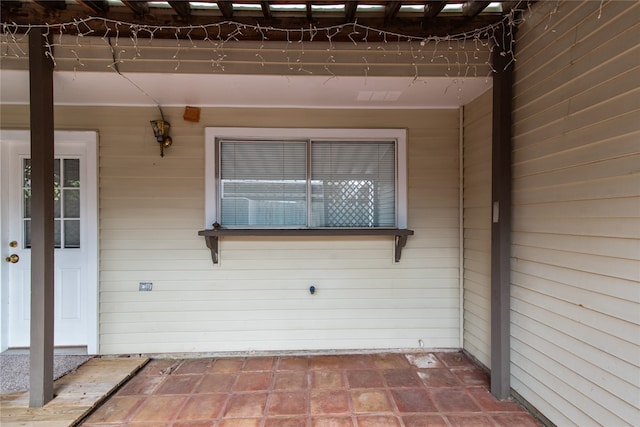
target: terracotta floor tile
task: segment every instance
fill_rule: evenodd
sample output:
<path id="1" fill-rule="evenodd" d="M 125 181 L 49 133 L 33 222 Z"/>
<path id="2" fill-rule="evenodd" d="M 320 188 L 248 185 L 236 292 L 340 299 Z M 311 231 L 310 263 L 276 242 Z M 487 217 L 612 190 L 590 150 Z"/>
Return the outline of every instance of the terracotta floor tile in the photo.
<path id="1" fill-rule="evenodd" d="M 410 366 L 404 355 L 400 354 L 390 353 L 384 354 L 377 354 L 371 355 L 374 365 L 378 369 L 405 369 L 410 367 Z"/>
<path id="2" fill-rule="evenodd" d="M 87 419 L 87 423 L 123 423 L 127 421 L 135 409 L 143 402 L 144 398 L 134 397 L 120 397 L 116 396 L 109 399 L 108 404 L 105 404 L 100 407 Z"/>
<path id="3" fill-rule="evenodd" d="M 120 389 L 118 393 L 120 396 L 135 395 L 148 395 L 154 392 L 160 383 L 165 379 L 164 376 L 139 375 L 133 378 Z"/>
<path id="4" fill-rule="evenodd" d="M 87 427 L 154 427 L 377 427 L 466 426 L 542 427 L 518 402 L 497 400 L 490 394 L 488 375 L 461 352 L 415 352 L 410 354 L 388 353 L 383 354 L 263 357 L 236 357 L 212 359 L 153 360 L 87 419 Z"/>
<path id="5" fill-rule="evenodd" d="M 216 359 L 213 363 L 208 370 L 209 373 L 235 373 L 239 372 L 244 364 L 244 358 L 231 358 L 227 359 L 223 358 L 221 359 Z"/>
<path id="6" fill-rule="evenodd" d="M 176 360 L 170 359 L 153 359 L 143 367 L 137 375 L 148 375 L 152 376 L 165 375 L 166 370 L 173 367 L 177 368 L 181 362 Z"/>
<path id="7" fill-rule="evenodd" d="M 383 375 L 388 386 L 391 387 L 417 387 L 422 386 L 422 384 L 418 377 L 415 375 L 415 371 L 410 369 L 395 369 L 393 370 L 387 370 L 383 371 Z"/>
<path id="8" fill-rule="evenodd" d="M 238 419 L 225 419 L 221 421 L 218 425 L 218 427 L 260 427 L 261 418 L 240 418 Z"/>
<path id="9" fill-rule="evenodd" d="M 389 412 L 394 411 L 384 390 L 378 390 L 374 389 L 372 390 L 363 390 L 351 391 L 351 395 L 353 404 L 354 411 L 358 413 L 368 413 Z"/>
<path id="10" fill-rule="evenodd" d="M 304 391 L 280 392 L 272 392 L 269 399 L 269 404 L 268 415 L 291 415 L 306 414 L 308 411 L 308 406 L 309 394 L 306 390 Z"/>
<path id="11" fill-rule="evenodd" d="M 245 418 L 260 417 L 264 415 L 267 398 L 267 393 L 245 393 L 241 394 L 232 394 L 228 402 L 224 416 L 226 418 Z"/>
<path id="12" fill-rule="evenodd" d="M 497 425 L 504 427 L 511 427 L 515 426 L 522 427 L 540 427 L 543 425 L 536 420 L 528 413 L 507 413 L 505 414 L 495 414 L 491 415 L 491 417 Z"/>
<path id="13" fill-rule="evenodd" d="M 235 383 L 236 379 L 236 374 L 208 374 L 202 376 L 202 380 L 197 386 L 195 390 L 196 393 L 203 393 L 226 392 L 230 391 Z"/>
<path id="14" fill-rule="evenodd" d="M 184 407 L 180 411 L 177 418 L 179 420 L 194 420 L 213 419 L 219 416 L 227 400 L 227 393 L 218 393 L 216 394 L 202 394 L 189 397 Z"/>
<path id="15" fill-rule="evenodd" d="M 438 358 L 448 367 L 468 367 L 473 368 L 477 366 L 466 356 L 460 351 L 457 352 L 441 352 L 435 353 Z"/>
<path id="16" fill-rule="evenodd" d="M 492 412 L 526 412 L 524 408 L 515 401 L 509 400 L 500 401 L 492 395 L 488 389 L 482 388 L 472 388 L 467 391 L 475 401 L 480 404 L 481 410 Z"/>
<path id="17" fill-rule="evenodd" d="M 401 425 L 397 418 L 392 416 L 357 416 L 358 427 L 400 427 Z"/>
<path id="18" fill-rule="evenodd" d="M 448 369 L 422 369 L 417 372 L 424 385 L 427 387 L 461 387 L 463 384 L 461 380 Z"/>
<path id="19" fill-rule="evenodd" d="M 184 403 L 186 399 L 185 397 L 177 396 L 157 396 L 153 395 L 145 399 L 140 408 L 133 416 L 131 419 L 132 422 L 144 422 L 151 421 L 158 422 L 172 420 Z"/>
<path id="20" fill-rule="evenodd" d="M 312 423 L 312 427 L 353 427 L 354 425 L 351 417 L 315 417 L 311 419 Z"/>
<path id="21" fill-rule="evenodd" d="M 242 371 L 270 371 L 274 364 L 274 357 L 256 357 L 254 358 L 247 358 L 243 367 L 242 366 Z"/>
<path id="22" fill-rule="evenodd" d="M 189 394 L 201 379 L 201 376 L 195 375 L 176 375 L 172 374 L 165 377 L 165 381 L 158 386 L 154 392 L 156 395 L 179 394 Z"/>
<path id="23" fill-rule="evenodd" d="M 346 374 L 348 383 L 348 387 L 353 388 L 365 388 L 384 387 L 384 382 L 382 374 L 377 370 L 353 370 L 351 371 L 347 371 Z"/>
<path id="24" fill-rule="evenodd" d="M 327 356 L 311 356 L 309 359 L 309 363 L 310 369 L 317 370 L 337 370 L 342 368 L 343 364 L 341 360 L 341 356 L 337 355 L 331 355 Z"/>
<path id="25" fill-rule="evenodd" d="M 482 410 L 465 391 L 465 389 L 458 389 L 448 388 L 446 389 L 437 389 L 432 391 L 431 395 L 434 402 L 441 412 L 478 412 Z"/>
<path id="26" fill-rule="evenodd" d="M 183 374 L 201 374 L 207 371 L 207 370 L 213 361 L 210 359 L 192 359 L 190 360 L 186 360 L 177 368 L 175 373 L 182 375 Z"/>
<path id="27" fill-rule="evenodd" d="M 286 418 L 278 417 L 271 418 L 267 418 L 264 425 L 266 427 L 307 427 L 307 417 L 298 417 L 294 418 L 284 417 Z"/>
<path id="28" fill-rule="evenodd" d="M 272 373 L 268 372 L 244 372 L 239 374 L 236 382 L 234 386 L 234 391 L 253 391 L 266 390 L 270 387 Z"/>
<path id="29" fill-rule="evenodd" d="M 417 414 L 413 415 L 402 416 L 402 419 L 406 427 L 448 427 L 448 424 L 442 416 L 433 414 Z"/>
<path id="30" fill-rule="evenodd" d="M 125 424 L 128 427 L 168 427 L 172 424 L 169 423 L 159 422 L 151 422 L 153 423 L 145 422 L 134 422 Z M 101 426 L 99 427 L 103 427 L 105 426 Z"/>
<path id="31" fill-rule="evenodd" d="M 399 411 L 404 413 L 421 412 L 437 412 L 437 409 L 429 396 L 428 392 L 422 388 L 418 388 L 414 389 L 394 389 L 390 391 Z"/>
<path id="32" fill-rule="evenodd" d="M 439 368 L 445 368 L 444 364 L 440 361 L 434 353 L 425 353 L 421 354 L 410 354 L 406 355 L 406 358 L 411 365 L 415 367 L 420 369 Z"/>
<path id="33" fill-rule="evenodd" d="M 358 370 L 359 369 L 374 369 L 376 366 L 373 357 L 370 355 L 365 354 L 359 355 L 343 355 L 339 356 L 339 367 L 342 369 Z"/>
<path id="34" fill-rule="evenodd" d="M 308 385 L 308 377 L 307 372 L 303 371 L 284 371 L 275 373 L 274 390 L 280 390 L 306 389 Z"/>
<path id="35" fill-rule="evenodd" d="M 479 386 L 490 387 L 490 381 L 489 377 L 485 372 L 478 368 L 466 369 L 460 369 L 454 368 L 450 371 L 459 378 L 465 385 L 470 386 Z"/>
<path id="36" fill-rule="evenodd" d="M 310 404 L 311 414 L 327 414 L 350 413 L 349 394 L 343 390 L 320 389 L 318 390 L 312 390 L 310 396 Z"/>
<path id="37" fill-rule="evenodd" d="M 215 427 L 215 421 L 209 420 L 202 420 L 198 421 L 178 421 L 172 424 L 171 423 L 171 427 Z M 131 425 L 127 427 L 136 427 Z M 146 424 L 143 426 L 146 427 Z"/>
<path id="38" fill-rule="evenodd" d="M 277 370 L 282 370 L 287 371 L 291 370 L 298 371 L 309 369 L 309 358 L 305 356 L 292 356 L 290 357 L 280 357 L 277 364 Z"/>
<path id="39" fill-rule="evenodd" d="M 215 427 L 215 421 L 211 420 L 201 420 L 199 421 L 179 421 L 172 424 L 171 427 Z"/>
<path id="40" fill-rule="evenodd" d="M 485 415 L 481 414 L 470 414 L 468 415 L 447 415 L 446 417 L 449 423 L 454 427 L 494 427 L 493 421 Z M 512 425 L 509 427 L 521 427 L 518 425 Z"/>
<path id="41" fill-rule="evenodd" d="M 311 380 L 311 386 L 314 388 L 330 388 L 335 389 L 344 387 L 344 382 L 342 374 L 342 371 L 331 371 L 322 370 L 318 371 L 312 371 Z"/>

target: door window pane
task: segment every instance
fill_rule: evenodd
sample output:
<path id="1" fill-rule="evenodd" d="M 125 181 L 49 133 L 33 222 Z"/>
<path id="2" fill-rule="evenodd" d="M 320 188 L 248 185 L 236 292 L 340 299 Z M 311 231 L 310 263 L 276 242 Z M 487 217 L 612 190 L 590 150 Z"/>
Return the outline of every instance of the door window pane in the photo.
<path id="1" fill-rule="evenodd" d="M 80 220 L 64 220 L 64 248 L 80 248 Z"/>
<path id="2" fill-rule="evenodd" d="M 80 218 L 80 190 L 63 189 L 64 214 L 64 218 Z"/>
<path id="3" fill-rule="evenodd" d="M 63 186 L 76 188 L 80 187 L 80 159 L 64 159 L 64 177 Z"/>
<path id="4" fill-rule="evenodd" d="M 80 248 L 80 214 L 81 209 L 80 190 L 80 159 L 54 159 L 54 244 L 56 248 Z M 23 159 L 23 227 L 25 247 L 31 248 L 31 220 L 32 213 L 31 198 L 31 159 Z"/>

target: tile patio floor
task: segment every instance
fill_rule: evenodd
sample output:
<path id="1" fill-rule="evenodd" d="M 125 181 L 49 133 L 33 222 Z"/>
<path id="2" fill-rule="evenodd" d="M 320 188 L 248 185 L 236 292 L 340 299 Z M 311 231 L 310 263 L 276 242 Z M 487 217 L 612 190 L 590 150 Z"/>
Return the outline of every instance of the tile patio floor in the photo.
<path id="1" fill-rule="evenodd" d="M 515 401 L 498 401 L 488 392 L 489 382 L 485 373 L 460 352 L 411 353 L 391 353 L 377 354 L 186 359 L 182 360 L 155 359 L 145 366 L 137 375 L 85 420 L 83 427 L 113 426 L 218 427 L 337 427 L 498 426 L 541 426 Z"/>

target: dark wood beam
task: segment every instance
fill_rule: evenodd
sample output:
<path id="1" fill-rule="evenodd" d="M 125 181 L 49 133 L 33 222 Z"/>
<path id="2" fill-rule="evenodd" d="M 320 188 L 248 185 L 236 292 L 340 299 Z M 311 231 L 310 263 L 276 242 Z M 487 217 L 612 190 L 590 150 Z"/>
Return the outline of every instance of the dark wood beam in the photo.
<path id="1" fill-rule="evenodd" d="M 402 3 L 401 1 L 388 1 L 385 6 L 385 13 L 384 18 L 385 26 L 390 25 L 395 19 L 401 7 Z"/>
<path id="2" fill-rule="evenodd" d="M 65 10 L 67 6 L 65 1 L 61 0 L 50 0 L 52 1 L 46 0 L 34 0 L 36 4 L 37 4 L 43 7 L 48 10 Z"/>
<path id="3" fill-rule="evenodd" d="M 311 1 L 307 1 L 306 4 L 306 16 L 308 21 L 311 22 L 313 21 L 313 16 L 312 3 Z"/>
<path id="4" fill-rule="evenodd" d="M 446 1 L 429 1 L 425 3 L 424 15 L 424 19 L 426 20 L 435 18 L 443 9 L 447 3 Z"/>
<path id="5" fill-rule="evenodd" d="M 467 18 L 474 17 L 484 10 L 491 2 L 489 1 L 484 1 L 472 0 L 464 3 L 462 9 L 462 15 Z"/>
<path id="6" fill-rule="evenodd" d="M 53 62 L 47 55 L 48 51 L 45 45 L 45 29 L 34 27 L 29 32 L 30 129 L 31 147 L 31 291 L 29 407 L 40 408 L 53 399 L 54 309 L 54 202 L 53 198 L 54 186 L 54 125 L 53 92 Z"/>
<path id="7" fill-rule="evenodd" d="M 233 6 L 232 2 L 228 0 L 222 0 L 216 2 L 220 11 L 225 19 L 229 20 L 233 18 L 233 12 L 234 14 Z"/>
<path id="8" fill-rule="evenodd" d="M 422 14 L 411 16 L 399 15 L 391 22 L 385 24 L 384 13 L 369 15 L 358 16 L 358 24 L 374 28 L 383 28 L 387 31 L 419 37 L 438 36 L 468 32 L 500 22 L 501 14 L 481 14 L 472 18 L 466 18 L 459 15 L 440 14 L 425 25 Z M 210 9 L 196 13 L 194 7 L 188 23 L 193 26 L 193 30 L 181 32 L 178 36 L 186 38 L 188 33 L 192 39 L 211 37 L 212 31 L 207 34 L 200 26 L 230 21 L 250 25 L 273 26 L 276 19 L 278 28 L 296 30 L 310 27 L 306 16 L 291 16 L 284 18 L 277 17 L 272 10 L 273 18 L 267 21 L 260 10 L 250 13 L 243 13 L 231 19 L 227 19 L 221 16 L 219 11 Z M 69 3 L 66 10 L 48 13 L 34 3 L 23 3 L 19 9 L 5 7 L 3 0 L 0 12 L 3 22 L 10 22 L 23 26 L 18 32 L 25 32 L 29 25 L 40 22 L 46 22 L 51 25 L 73 22 L 93 15 L 86 8 L 76 3 Z M 174 13 L 147 15 L 132 14 L 128 7 L 116 7 L 111 5 L 107 17 L 115 22 L 124 22 L 142 25 L 163 26 L 153 33 L 155 39 L 176 39 L 176 32 L 169 27 L 185 26 L 185 19 Z M 98 20 L 84 22 L 83 27 L 89 28 L 99 35 L 107 34 L 114 36 L 127 37 L 132 36 L 132 27 L 121 25 L 116 28 L 115 24 Z M 229 34 L 235 33 L 234 38 L 245 41 L 261 41 L 263 36 L 257 31 L 244 31 L 238 36 L 236 25 L 222 25 L 219 35 L 223 41 Z M 327 16 L 315 12 L 313 24 L 319 28 L 345 25 L 345 16 L 340 14 Z M 353 35 L 353 28 L 349 27 L 337 34 L 332 34 L 332 40 L 349 42 L 362 40 L 364 35 Z M 273 31 L 267 35 L 270 41 L 287 40 L 287 33 Z M 377 32 L 369 32 L 367 42 L 384 41 L 384 35 Z M 62 30 L 64 34 L 75 35 L 79 28 L 73 25 L 67 25 Z M 326 33 L 320 32 L 313 37 L 315 41 L 327 40 Z M 149 33 L 142 31 L 135 34 L 139 38 L 149 37 Z"/>
<path id="9" fill-rule="evenodd" d="M 345 4 L 345 15 L 347 22 L 354 22 L 357 10 L 358 2 L 358 1 L 353 0 L 355 1 L 346 1 Z"/>
<path id="10" fill-rule="evenodd" d="M 189 2 L 187 1 L 168 1 L 169 5 L 175 10 L 177 14 L 183 18 L 188 18 L 191 14 L 191 7 Z"/>
<path id="11" fill-rule="evenodd" d="M 504 55 L 501 53 L 513 51 L 514 46 L 511 40 L 513 32 L 504 36 L 499 35 L 494 39 L 505 45 L 495 45 L 492 57 L 494 71 L 493 80 L 492 143 L 492 211 L 491 246 L 491 393 L 500 400 L 510 397 L 510 308 L 511 234 L 512 150 L 511 139 L 513 75 L 514 64 L 511 54 Z M 513 27 L 510 31 L 516 31 Z"/>
<path id="12" fill-rule="evenodd" d="M 99 14 L 103 13 L 108 12 L 109 8 L 108 2 L 103 0 L 77 0 L 78 3 L 86 8 L 90 13 L 95 14 Z"/>
<path id="13" fill-rule="evenodd" d="M 149 14 L 149 6 L 147 1 L 133 0 L 122 0 L 122 3 L 126 6 L 137 15 L 142 16 Z"/>
<path id="14" fill-rule="evenodd" d="M 261 1 L 261 7 L 263 15 L 266 20 L 270 20 L 272 19 L 271 10 L 270 6 L 269 1 Z"/>

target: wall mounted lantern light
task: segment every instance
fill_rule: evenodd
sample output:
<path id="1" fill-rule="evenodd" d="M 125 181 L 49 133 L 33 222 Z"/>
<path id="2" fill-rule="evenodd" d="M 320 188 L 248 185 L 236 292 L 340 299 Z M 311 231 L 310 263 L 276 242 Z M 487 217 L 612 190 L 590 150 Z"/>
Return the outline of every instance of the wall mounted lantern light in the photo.
<path id="1" fill-rule="evenodd" d="M 161 157 L 164 157 L 164 150 L 172 144 L 172 140 L 169 135 L 170 123 L 163 119 L 159 119 L 150 121 L 151 125 L 153 129 L 156 140 L 160 145 L 161 153 Z"/>

